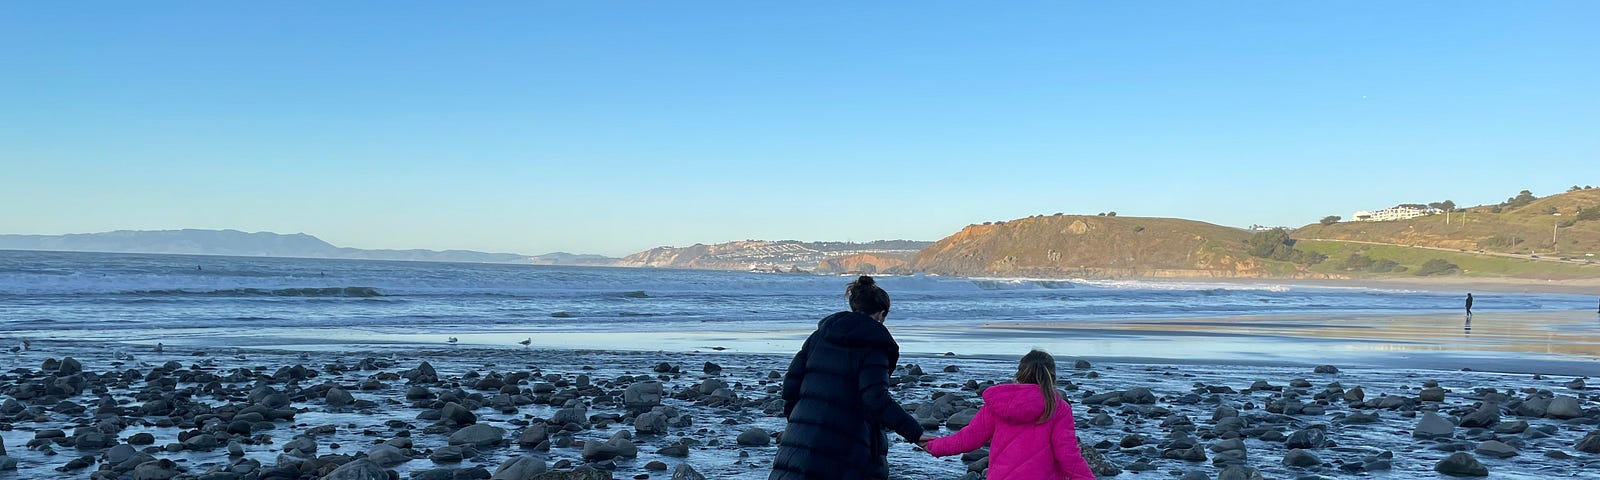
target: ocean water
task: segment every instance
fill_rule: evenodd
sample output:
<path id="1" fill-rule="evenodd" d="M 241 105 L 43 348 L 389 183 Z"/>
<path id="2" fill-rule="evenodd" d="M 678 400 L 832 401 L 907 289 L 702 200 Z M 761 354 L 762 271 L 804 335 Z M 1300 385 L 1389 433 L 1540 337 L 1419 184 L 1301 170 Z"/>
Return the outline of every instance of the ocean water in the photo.
<path id="1" fill-rule="evenodd" d="M 0 336 L 51 339 L 143 341 L 224 336 L 236 338 L 287 332 L 331 340 L 389 335 L 472 336 L 476 334 L 563 332 L 570 334 L 677 332 L 725 333 L 809 330 L 821 316 L 844 309 L 843 289 L 851 277 L 681 270 L 165 255 L 0 251 Z M 961 328 L 987 324 L 1063 323 L 1089 325 L 1104 321 L 1293 314 L 1410 314 L 1460 311 L 1463 296 L 1453 293 L 1357 288 L 1308 287 L 1282 283 L 1235 283 L 997 279 L 906 276 L 878 279 L 893 297 L 892 326 L 915 329 Z M 1485 312 L 1593 309 L 1593 298 L 1575 295 L 1478 293 L 1475 310 Z"/>

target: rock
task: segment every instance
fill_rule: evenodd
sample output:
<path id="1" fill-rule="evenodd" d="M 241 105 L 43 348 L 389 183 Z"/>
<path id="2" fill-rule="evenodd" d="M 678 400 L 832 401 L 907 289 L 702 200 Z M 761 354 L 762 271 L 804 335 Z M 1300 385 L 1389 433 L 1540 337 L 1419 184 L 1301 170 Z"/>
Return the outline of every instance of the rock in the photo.
<path id="1" fill-rule="evenodd" d="M 1096 449 L 1090 443 L 1084 442 L 1079 439 L 1080 453 L 1084 458 L 1090 467 L 1095 476 L 1100 477 L 1109 477 L 1116 476 L 1122 473 L 1123 469 L 1108 460 Z"/>
<path id="2" fill-rule="evenodd" d="M 687 464 L 679 464 L 674 470 L 669 480 L 706 480 L 706 477 L 700 474 Z"/>
<path id="3" fill-rule="evenodd" d="M 662 413 L 658 412 L 649 412 L 638 415 L 635 420 L 634 424 L 636 432 L 641 435 L 658 434 L 662 434 L 667 433 L 668 423 L 666 416 Z"/>
<path id="4" fill-rule="evenodd" d="M 1317 428 L 1308 428 L 1294 433 L 1289 436 L 1285 443 L 1285 447 L 1291 449 L 1310 449 L 1321 448 L 1326 442 L 1325 432 Z"/>
<path id="5" fill-rule="evenodd" d="M 519 436 L 517 442 L 521 447 L 528 448 L 535 447 L 549 439 L 548 428 L 546 424 L 541 423 L 531 425 L 524 429 Z"/>
<path id="6" fill-rule="evenodd" d="M 544 461 L 536 457 L 524 455 L 509 460 L 496 469 L 490 480 L 529 480 L 547 471 L 547 467 Z"/>
<path id="7" fill-rule="evenodd" d="M 344 406 L 355 402 L 352 395 L 344 389 L 337 387 L 333 387 L 328 390 L 325 396 L 326 403 L 330 406 Z"/>
<path id="8" fill-rule="evenodd" d="M 1207 460 L 1207 456 L 1204 447 L 1199 445 L 1192 446 L 1194 447 L 1167 450 L 1162 453 L 1162 458 L 1173 459 L 1195 462 L 1199 462 Z"/>
<path id="9" fill-rule="evenodd" d="M 1578 451 L 1588 453 L 1595 454 L 1600 453 L 1600 430 L 1592 431 L 1580 440 L 1575 446 Z"/>
<path id="10" fill-rule="evenodd" d="M 367 459 L 357 459 L 338 467 L 323 477 L 323 480 L 389 480 L 389 475 L 381 466 Z"/>
<path id="11" fill-rule="evenodd" d="M 1440 402 L 1444 400 L 1445 396 L 1445 391 L 1441 388 L 1434 387 L 1432 388 L 1425 388 L 1420 392 L 1419 397 L 1420 400 L 1426 402 Z"/>
<path id="12" fill-rule="evenodd" d="M 720 374 L 722 370 L 721 366 L 715 363 L 708 361 L 704 363 L 703 369 L 703 373 L 713 375 Z"/>
<path id="13" fill-rule="evenodd" d="M 1498 434 L 1519 434 L 1527 430 L 1529 426 L 1528 422 L 1519 420 L 1515 422 L 1501 422 L 1493 426 L 1492 431 Z"/>
<path id="14" fill-rule="evenodd" d="M 1364 390 L 1358 386 L 1345 391 L 1343 398 L 1348 403 L 1356 403 L 1364 401 Z"/>
<path id="15" fill-rule="evenodd" d="M 436 463 L 450 463 L 459 462 L 466 458 L 473 456 L 477 452 L 468 445 L 453 445 L 434 449 L 428 459 Z"/>
<path id="16" fill-rule="evenodd" d="M 152 433 L 145 432 L 135 434 L 129 437 L 127 441 L 129 445 L 150 445 L 154 443 L 155 439 Z"/>
<path id="17" fill-rule="evenodd" d="M 457 431 L 448 438 L 448 445 L 471 445 L 479 447 L 498 445 L 504 441 L 506 431 L 500 428 L 483 424 L 474 424 Z"/>
<path id="18" fill-rule="evenodd" d="M 0 471 L 4 471 L 17 470 L 17 460 L 4 455 L 0 455 Z"/>
<path id="19" fill-rule="evenodd" d="M 179 473 L 176 468 L 176 464 L 170 460 L 164 459 L 143 462 L 133 469 L 132 476 L 133 480 L 168 480 L 178 475 Z"/>
<path id="20" fill-rule="evenodd" d="M 1472 455 L 1464 452 L 1457 452 L 1442 460 L 1436 464 L 1434 470 L 1437 472 L 1452 476 L 1463 476 L 1484 477 L 1488 476 L 1488 469 Z"/>
<path id="21" fill-rule="evenodd" d="M 1577 378 L 1565 384 L 1568 389 L 1575 390 L 1584 390 L 1586 386 L 1583 378 Z"/>
<path id="22" fill-rule="evenodd" d="M 72 357 L 69 356 L 62 359 L 56 373 L 58 377 L 64 377 L 72 375 L 76 375 L 82 373 L 82 366 L 79 361 Z"/>
<path id="23" fill-rule="evenodd" d="M 646 412 L 655 407 L 661 405 L 664 390 L 660 382 L 652 381 L 634 384 L 626 388 L 623 395 L 624 406 L 632 413 L 639 413 Z"/>
<path id="24" fill-rule="evenodd" d="M 1331 365 L 1321 365 L 1314 368 L 1314 373 L 1323 374 L 1335 374 L 1339 373 L 1339 369 L 1335 366 Z"/>
<path id="25" fill-rule="evenodd" d="M 1583 411 L 1580 403 L 1575 397 L 1564 395 L 1557 395 L 1551 401 L 1545 413 L 1546 418 L 1561 419 L 1569 419 L 1578 417 L 1583 415 Z"/>
<path id="26" fill-rule="evenodd" d="M 1477 454 L 1498 458 L 1507 458 L 1518 455 L 1520 453 L 1513 447 L 1500 441 L 1490 440 L 1480 443 L 1476 449 Z"/>
<path id="27" fill-rule="evenodd" d="M 457 403 L 448 401 L 440 411 L 441 415 L 440 420 L 449 422 L 459 426 L 470 425 L 476 423 L 476 416 L 469 410 Z"/>
<path id="28" fill-rule="evenodd" d="M 628 458 L 637 457 L 637 446 L 631 442 L 631 436 L 627 430 L 622 430 L 613 435 L 609 440 L 603 442 L 597 441 L 586 442 L 582 451 L 582 458 L 587 461 L 601 461 L 619 457 Z"/>
<path id="29" fill-rule="evenodd" d="M 595 469 L 588 466 L 581 466 L 569 471 L 550 471 L 534 476 L 532 480 L 612 480 L 613 478 L 610 472 Z"/>
<path id="30" fill-rule="evenodd" d="M 1486 428 L 1494 426 L 1500 422 L 1499 406 L 1490 402 L 1483 405 L 1483 406 L 1461 418 L 1459 426 L 1463 428 Z"/>
<path id="31" fill-rule="evenodd" d="M 677 457 L 687 457 L 689 453 L 689 447 L 681 442 L 658 449 L 657 454 L 666 456 Z"/>
<path id="32" fill-rule="evenodd" d="M 1421 439 L 1448 438 L 1454 435 L 1455 425 L 1433 412 L 1426 412 L 1421 419 L 1413 432 L 1413 437 Z"/>
<path id="33" fill-rule="evenodd" d="M 1264 480 L 1259 471 L 1255 468 L 1243 465 L 1234 465 L 1223 469 L 1218 475 L 1217 480 Z"/>
<path id="34" fill-rule="evenodd" d="M 771 437 L 769 433 L 758 427 L 751 427 L 738 435 L 736 441 L 738 445 L 762 447 L 770 445 Z"/>
<path id="35" fill-rule="evenodd" d="M 1304 449 L 1296 448 L 1290 450 L 1283 459 L 1282 464 L 1287 466 L 1304 468 L 1319 465 L 1322 463 L 1319 457 Z"/>
<path id="36" fill-rule="evenodd" d="M 978 412 L 978 409 L 972 408 L 968 408 L 950 416 L 945 423 L 946 427 L 952 430 L 959 430 L 969 425 Z"/>
<path id="37" fill-rule="evenodd" d="M 367 458 L 383 468 L 393 468 L 412 460 L 409 456 L 405 455 L 400 449 L 388 444 L 380 444 L 375 446 L 367 451 Z"/>

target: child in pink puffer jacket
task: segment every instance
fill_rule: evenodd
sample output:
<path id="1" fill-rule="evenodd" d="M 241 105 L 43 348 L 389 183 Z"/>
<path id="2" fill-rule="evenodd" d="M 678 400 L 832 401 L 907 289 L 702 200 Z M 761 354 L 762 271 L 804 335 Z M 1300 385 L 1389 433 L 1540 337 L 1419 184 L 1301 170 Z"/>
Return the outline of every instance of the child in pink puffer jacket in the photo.
<path id="1" fill-rule="evenodd" d="M 1033 350 L 1022 358 L 1019 364 L 1015 384 L 994 385 L 983 392 L 984 404 L 968 426 L 953 435 L 932 440 L 923 446 L 934 456 L 947 456 L 973 451 L 987 443 L 991 444 L 987 476 L 988 480 L 1094 480 L 1093 473 L 1080 453 L 1071 408 L 1060 396 L 1054 386 L 1056 369 L 1053 357 L 1041 350 Z"/>

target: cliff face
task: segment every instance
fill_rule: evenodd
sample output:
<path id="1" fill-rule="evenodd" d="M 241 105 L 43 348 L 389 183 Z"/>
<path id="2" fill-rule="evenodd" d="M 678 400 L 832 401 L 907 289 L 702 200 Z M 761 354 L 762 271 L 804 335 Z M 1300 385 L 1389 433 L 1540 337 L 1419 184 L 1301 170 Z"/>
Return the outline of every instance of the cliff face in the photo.
<path id="1" fill-rule="evenodd" d="M 988 225 L 973 225 L 928 247 L 917 255 L 910 268 L 914 271 L 945 275 L 972 276 L 1082 277 L 1231 278 L 1313 276 L 1285 268 L 1282 264 L 1248 256 L 1246 252 L 1250 232 L 1206 223 L 1179 219 L 1058 215 L 1032 217 Z"/>
<path id="2" fill-rule="evenodd" d="M 849 273 L 872 274 L 889 274 L 908 273 L 913 257 L 908 255 L 896 255 L 876 253 L 859 254 L 822 260 L 815 269 L 819 273 Z"/>
<path id="3" fill-rule="evenodd" d="M 892 268 L 902 268 L 909 263 L 909 258 L 930 243 L 898 240 L 861 243 L 778 241 L 738 241 L 712 245 L 698 244 L 687 247 L 659 247 L 630 255 L 617 262 L 616 266 L 727 270 L 762 270 L 783 271 L 819 269 L 820 273 L 836 273 L 871 268 L 882 274 Z"/>

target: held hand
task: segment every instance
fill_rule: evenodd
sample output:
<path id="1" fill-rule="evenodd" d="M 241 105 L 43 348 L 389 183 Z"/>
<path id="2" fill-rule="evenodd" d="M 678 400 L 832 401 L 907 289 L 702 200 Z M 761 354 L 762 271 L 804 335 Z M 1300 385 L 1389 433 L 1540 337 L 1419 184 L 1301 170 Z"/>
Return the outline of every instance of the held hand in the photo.
<path id="1" fill-rule="evenodd" d="M 929 442 L 938 438 L 934 436 L 927 434 L 923 434 L 916 442 L 917 446 L 925 450 L 928 448 Z"/>

